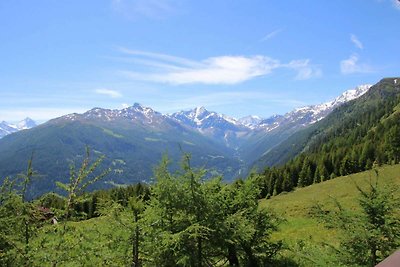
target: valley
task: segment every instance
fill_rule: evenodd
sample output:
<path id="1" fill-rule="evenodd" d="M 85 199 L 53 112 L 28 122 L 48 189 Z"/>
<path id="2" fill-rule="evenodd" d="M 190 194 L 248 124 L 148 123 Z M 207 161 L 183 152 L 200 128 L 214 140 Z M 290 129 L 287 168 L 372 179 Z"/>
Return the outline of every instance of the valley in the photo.
<path id="1" fill-rule="evenodd" d="M 73 113 L 54 119 L 28 130 L 18 132 L 0 139 L 0 177 L 14 176 L 23 171 L 27 161 L 33 155 L 33 163 L 39 174 L 45 178 L 33 186 L 32 197 L 55 190 L 55 181 L 65 182 L 68 176 L 70 164 L 81 158 L 86 146 L 92 149 L 95 154 L 107 156 L 103 166 L 112 168 L 112 172 L 107 179 L 92 189 L 107 188 L 112 184 L 125 185 L 140 182 L 150 183 L 154 168 L 165 153 L 177 163 L 184 152 L 192 154 L 194 166 L 201 166 L 214 171 L 213 173 L 222 175 L 227 182 L 245 176 L 257 165 L 260 169 L 273 164 L 256 165 L 260 158 L 295 133 L 321 120 L 337 107 L 366 93 L 371 85 L 363 85 L 345 92 L 332 101 L 322 104 L 300 108 L 281 116 L 274 116 L 268 119 L 247 120 L 248 118 L 236 119 L 207 110 L 203 107 L 171 114 L 163 114 L 137 103 L 130 107 L 120 110 L 94 108 L 82 114 Z M 177 169 L 178 165 L 173 165 L 172 169 Z M 53 151 L 59 151 L 54 156 Z"/>
<path id="2" fill-rule="evenodd" d="M 399 38 L 400 0 L 326 1 L 134 0 L 0 1 L 0 267 L 275 267 L 400 267 L 400 67 Z"/>

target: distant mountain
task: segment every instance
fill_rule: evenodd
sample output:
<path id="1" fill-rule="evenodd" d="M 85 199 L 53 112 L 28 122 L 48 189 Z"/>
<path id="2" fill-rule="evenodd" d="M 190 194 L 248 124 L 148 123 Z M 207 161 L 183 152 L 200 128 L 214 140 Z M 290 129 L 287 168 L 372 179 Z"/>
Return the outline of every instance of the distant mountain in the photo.
<path id="1" fill-rule="evenodd" d="M 198 107 L 194 109 L 186 111 L 182 111 L 168 115 L 169 117 L 174 119 L 180 123 L 191 128 L 212 139 L 231 148 L 236 148 L 246 139 L 244 138 L 251 133 L 252 129 L 238 120 L 234 118 L 214 112 L 210 112 L 203 107 Z"/>
<path id="2" fill-rule="evenodd" d="M 23 130 L 29 129 L 34 127 L 37 126 L 36 122 L 31 119 L 27 117 L 23 120 L 15 124 L 8 123 L 4 121 L 0 123 L 0 138 L 1 138 L 7 135 L 18 131 Z"/>
<path id="3" fill-rule="evenodd" d="M 22 131 L 6 136 L 0 140 L 0 178 L 23 172 L 29 157 L 34 154 L 33 166 L 41 176 L 32 185 L 33 196 L 55 189 L 55 181 L 67 182 L 69 175 L 69 165 L 74 162 L 80 162 L 86 146 L 90 147 L 95 156 L 100 155 L 107 155 L 102 167 L 112 167 L 112 172 L 103 183 L 97 184 L 101 188 L 114 185 L 132 184 L 138 182 L 149 182 L 153 174 L 153 168 L 158 164 L 165 153 L 175 162 L 170 167 L 176 170 L 183 152 L 191 153 L 192 157 L 192 166 L 205 167 L 223 175 L 226 179 L 230 179 L 240 174 L 243 163 L 233 156 L 233 151 L 221 144 L 217 143 L 186 126 L 167 116 L 139 104 L 135 104 L 128 108 L 120 110 L 114 110 L 95 108 L 82 114 L 71 114 L 52 120 L 26 131 Z"/>
<path id="4" fill-rule="evenodd" d="M 243 160 L 247 162 L 251 162 L 257 160 L 285 140 L 298 131 L 307 127 L 323 119 L 336 108 L 345 103 L 364 95 L 369 89 L 372 86 L 367 84 L 365 85 L 361 85 L 353 89 L 348 90 L 333 100 L 322 104 L 306 106 L 301 108 L 296 109 L 283 115 L 275 115 L 260 121 L 253 134 L 239 149 Z"/>
<path id="5" fill-rule="evenodd" d="M 0 140 L 0 177 L 4 177 L 22 172 L 30 156 L 34 154 L 34 167 L 43 177 L 32 184 L 33 195 L 57 189 L 54 187 L 55 181 L 67 182 L 69 174 L 69 164 L 80 161 L 84 152 L 85 146 L 89 146 L 96 155 L 106 155 L 104 166 L 111 166 L 112 174 L 99 187 L 103 188 L 108 186 L 129 184 L 141 181 L 149 181 L 153 173 L 153 167 L 158 164 L 165 152 L 175 163 L 170 167 L 175 170 L 183 152 L 192 154 L 192 165 L 212 169 L 214 174 L 221 174 L 228 180 L 240 176 L 244 177 L 255 162 L 268 165 L 271 163 L 263 161 L 267 154 L 298 131 L 318 122 L 340 105 L 365 93 L 370 87 L 366 85 L 347 91 L 336 99 L 327 103 L 297 109 L 284 115 L 275 115 L 267 119 L 263 119 L 253 116 L 237 119 L 210 111 L 202 107 L 165 115 L 136 103 L 132 106 L 121 110 L 94 108 L 82 114 L 73 113 L 54 119 L 35 127 L 33 120 L 27 119 L 16 125 L 0 124 L 4 132 L 8 135 Z M 17 131 L 30 128 L 29 130 Z"/>
<path id="6" fill-rule="evenodd" d="M 239 119 L 238 118 L 238 122 L 245 126 L 249 128 L 254 129 L 258 128 L 260 124 L 263 119 L 261 117 L 253 115 L 248 115 L 250 116 L 243 117 Z"/>
<path id="7" fill-rule="evenodd" d="M 347 102 L 357 98 L 361 96 L 367 92 L 372 85 L 368 84 L 360 85 L 353 89 L 348 90 L 333 100 L 328 102 L 316 105 L 312 105 L 299 108 L 285 114 L 284 116 L 276 115 L 273 116 L 260 122 L 259 127 L 265 128 L 267 131 L 271 131 L 277 128 L 281 128 L 285 125 L 290 125 L 290 124 L 294 127 L 302 127 L 307 126 L 316 122 L 324 118 L 337 107 Z"/>

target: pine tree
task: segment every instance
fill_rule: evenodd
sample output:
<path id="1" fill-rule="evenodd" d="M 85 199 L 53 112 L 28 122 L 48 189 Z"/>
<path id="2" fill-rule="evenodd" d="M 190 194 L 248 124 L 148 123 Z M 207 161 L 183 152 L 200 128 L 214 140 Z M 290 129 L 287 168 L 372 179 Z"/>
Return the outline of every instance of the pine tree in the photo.
<path id="1" fill-rule="evenodd" d="M 393 127 L 388 131 L 386 145 L 388 153 L 388 158 L 393 161 L 394 164 L 399 163 L 400 159 L 400 125 L 396 125 Z"/>
<path id="2" fill-rule="evenodd" d="M 299 177 L 298 186 L 303 187 L 312 184 L 313 178 L 313 176 L 311 164 L 310 160 L 308 158 L 304 160 L 302 168 L 299 174 Z"/>

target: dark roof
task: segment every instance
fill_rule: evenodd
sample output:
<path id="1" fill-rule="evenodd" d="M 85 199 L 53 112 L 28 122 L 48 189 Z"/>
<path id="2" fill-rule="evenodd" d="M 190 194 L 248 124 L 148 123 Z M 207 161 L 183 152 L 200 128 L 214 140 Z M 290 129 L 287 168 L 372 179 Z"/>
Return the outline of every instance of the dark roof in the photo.
<path id="1" fill-rule="evenodd" d="M 383 261 L 374 267 L 399 267 L 400 265 L 400 250 L 397 251 Z"/>

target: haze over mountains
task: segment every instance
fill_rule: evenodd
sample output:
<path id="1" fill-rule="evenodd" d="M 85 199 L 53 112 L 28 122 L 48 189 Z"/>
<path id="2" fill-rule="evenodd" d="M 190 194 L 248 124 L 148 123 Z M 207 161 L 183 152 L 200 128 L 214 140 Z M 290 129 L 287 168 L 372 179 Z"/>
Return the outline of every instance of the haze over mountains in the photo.
<path id="1" fill-rule="evenodd" d="M 193 166 L 202 166 L 212 170 L 214 174 L 220 173 L 227 180 L 246 175 L 251 168 L 259 159 L 296 132 L 322 119 L 338 106 L 359 97 L 367 92 L 371 85 L 363 85 L 347 91 L 330 102 L 296 109 L 284 115 L 276 115 L 266 119 L 253 116 L 237 119 L 210 111 L 203 107 L 198 107 L 192 110 L 178 112 L 171 114 L 162 114 L 150 108 L 137 104 L 121 110 L 94 108 L 82 114 L 73 113 L 49 121 L 26 131 L 22 131 L 11 134 L 0 140 L 0 177 L 14 175 L 24 170 L 29 157 L 34 153 L 34 162 L 36 170 L 45 177 L 47 183 L 39 182 L 33 186 L 36 193 L 41 193 L 55 189 L 53 181 L 67 181 L 69 164 L 79 161 L 83 154 L 85 146 L 89 146 L 96 155 L 103 154 L 107 157 L 103 165 L 112 167 L 112 174 L 100 187 L 144 181 L 149 181 L 154 168 L 166 152 L 174 162 L 171 167 L 177 169 L 182 152 L 191 153 Z M 25 129 L 34 125 L 29 119 L 19 129 Z"/>

